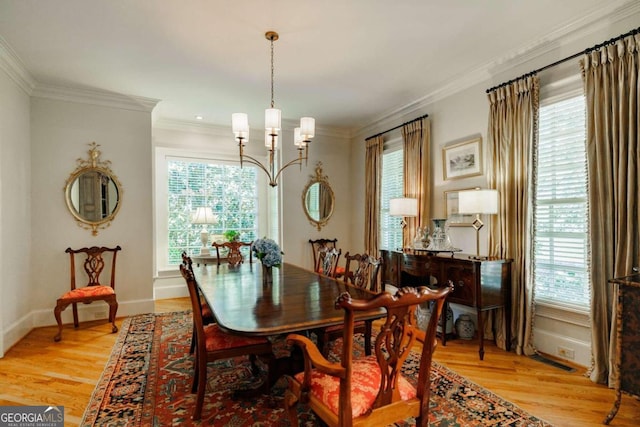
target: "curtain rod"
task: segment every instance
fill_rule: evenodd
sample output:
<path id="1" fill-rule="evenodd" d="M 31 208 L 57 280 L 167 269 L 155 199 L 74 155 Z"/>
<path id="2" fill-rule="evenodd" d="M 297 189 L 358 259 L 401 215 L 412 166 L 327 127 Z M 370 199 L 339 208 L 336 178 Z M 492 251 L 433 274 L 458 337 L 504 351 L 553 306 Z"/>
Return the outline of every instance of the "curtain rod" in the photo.
<path id="1" fill-rule="evenodd" d="M 380 132 L 372 136 L 365 138 L 365 141 L 382 135 L 391 131 L 395 130 L 408 124 L 422 119 L 428 117 L 428 113 L 424 115 L 409 121 L 402 123 L 402 124 L 389 129 L 382 132 Z"/>
<path id="2" fill-rule="evenodd" d="M 521 76 L 498 85 L 486 90 L 486 94 L 500 88 L 511 84 L 521 79 L 532 76 L 538 73 L 583 55 L 585 55 L 593 51 L 614 43 L 624 38 L 640 33 L 640 27 L 596 45 L 581 52 L 576 53 L 567 57 L 527 73 Z"/>

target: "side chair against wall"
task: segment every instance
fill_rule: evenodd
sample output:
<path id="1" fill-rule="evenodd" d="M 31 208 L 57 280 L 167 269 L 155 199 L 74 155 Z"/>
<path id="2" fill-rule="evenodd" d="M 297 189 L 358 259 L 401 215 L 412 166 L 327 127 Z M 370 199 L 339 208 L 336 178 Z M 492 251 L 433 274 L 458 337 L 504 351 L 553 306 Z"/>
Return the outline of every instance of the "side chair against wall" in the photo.
<path id="1" fill-rule="evenodd" d="M 62 326 L 61 314 L 68 306 L 72 304 L 74 327 L 79 328 L 77 305 L 79 303 L 89 304 L 95 301 L 105 301 L 109 306 L 109 320 L 112 324 L 112 333 L 118 332 L 118 328 L 115 322 L 118 305 L 115 290 L 115 279 L 117 252 L 121 250 L 120 245 L 113 248 L 92 246 L 76 249 L 68 248 L 64 251 L 70 255 L 70 291 L 61 296 L 57 301 L 54 310 L 54 314 L 58 327 L 58 331 L 53 340 L 57 342 L 61 340 Z M 77 287 L 76 274 L 76 257 L 79 253 L 85 255 L 83 267 L 89 282 L 85 286 Z M 105 253 L 110 254 L 111 262 L 109 285 L 103 285 L 100 281 L 100 276 L 105 267 L 105 261 L 103 257 Z"/>
<path id="2" fill-rule="evenodd" d="M 215 242 L 211 245 L 216 248 L 217 265 L 220 265 L 221 258 L 220 253 L 220 248 L 224 248 L 228 249 L 226 258 L 229 266 L 234 267 L 244 262 L 244 257 L 242 254 L 241 249 L 244 245 L 249 247 L 249 262 L 252 263 L 253 261 L 252 253 L 253 253 L 252 249 L 253 241 L 250 242 L 234 241 L 230 242 L 219 243 Z"/>
<path id="3" fill-rule="evenodd" d="M 196 331 L 196 347 L 194 359 L 194 374 L 191 391 L 197 393 L 196 404 L 192 416 L 192 420 L 199 420 L 201 416 L 206 388 L 207 364 L 216 360 L 233 358 L 240 356 L 249 356 L 252 363 L 252 369 L 255 376 L 260 371 L 255 363 L 257 355 L 261 357 L 269 364 L 269 372 L 273 369 L 274 358 L 270 341 L 266 338 L 256 337 L 248 337 L 227 333 L 221 330 L 216 322 L 205 326 L 203 321 L 199 289 L 193 272 L 184 261 L 180 266 L 181 273 L 186 282 L 188 288 L 192 306 L 194 327 Z M 269 373 L 264 378 L 267 391 L 269 388 Z"/>
<path id="4" fill-rule="evenodd" d="M 302 335 L 290 334 L 286 342 L 300 347 L 304 356 L 304 371 L 287 377 L 288 385 L 284 398 L 284 405 L 292 426 L 298 426 L 296 406 L 298 402 L 308 405 L 328 426 L 383 426 L 411 417 L 416 417 L 416 426 L 427 427 L 430 393 L 430 375 L 432 359 L 436 344 L 436 326 L 446 297 L 453 289 L 451 282 L 449 286 L 434 290 L 426 287 L 412 288 L 402 288 L 394 295 L 385 292 L 370 300 L 353 300 L 348 293 L 343 293 L 336 301 L 336 307 L 344 310 L 343 344 L 339 362 L 329 362 L 319 351 L 312 341 Z M 387 310 L 387 315 L 375 340 L 375 355 L 354 359 L 353 348 L 354 318 L 357 312 L 373 310 L 383 307 Z M 416 341 L 422 342 L 417 386 L 413 386 L 402 376 L 401 369 Z M 415 313 L 417 305 L 435 300 L 434 310 L 425 332 L 416 326 Z"/>
<path id="5" fill-rule="evenodd" d="M 370 291 L 374 293 L 381 293 L 380 277 L 382 260 L 381 258 L 376 259 L 366 253 L 350 255 L 348 251 L 345 256 L 345 270 L 343 278 L 344 282 Z M 329 352 L 329 346 L 330 342 L 342 336 L 343 325 L 336 325 L 314 331 L 317 336 L 318 347 L 322 350 L 323 355 L 327 356 Z M 371 355 L 372 320 L 358 321 L 354 328 L 355 333 L 364 333 L 365 349 L 365 355 Z"/>

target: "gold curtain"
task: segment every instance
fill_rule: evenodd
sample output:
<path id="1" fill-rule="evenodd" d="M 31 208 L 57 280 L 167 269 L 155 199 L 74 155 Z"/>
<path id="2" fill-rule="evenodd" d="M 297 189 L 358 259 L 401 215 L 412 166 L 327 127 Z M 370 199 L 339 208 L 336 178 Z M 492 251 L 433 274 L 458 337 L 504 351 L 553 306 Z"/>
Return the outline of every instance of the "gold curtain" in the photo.
<path id="1" fill-rule="evenodd" d="M 407 218 L 407 225 L 403 232 L 403 247 L 411 247 L 417 228 L 427 225 L 430 218 L 430 203 L 432 190 L 430 179 L 431 174 L 430 161 L 430 120 L 425 118 L 408 123 L 402 126 L 402 131 L 404 155 L 404 196 L 418 199 L 418 216 L 414 218 Z"/>
<path id="2" fill-rule="evenodd" d="M 492 165 L 489 181 L 489 187 L 499 191 L 499 214 L 490 216 L 489 255 L 512 260 L 511 311 L 511 333 L 515 346 L 516 353 L 530 355 L 534 352 L 531 340 L 533 316 L 533 284 L 529 277 L 531 269 L 530 239 L 532 227 L 530 207 L 530 173 L 537 130 L 537 121 L 539 105 L 539 84 L 537 76 L 529 76 L 490 92 L 488 96 L 490 107 L 488 131 L 488 150 Z M 505 342 L 503 313 L 498 312 L 495 319 L 497 332 L 496 341 L 500 347 L 504 348 Z"/>
<path id="3" fill-rule="evenodd" d="M 640 211 L 639 204 L 640 102 L 639 59 L 640 35 L 627 37 L 593 52 L 585 54 L 580 62 L 585 90 L 587 113 L 587 159 L 589 199 L 591 268 L 591 299 L 592 365 L 590 376 L 593 382 L 615 384 L 618 374 L 614 362 L 616 341 L 615 328 L 616 308 L 612 285 L 608 284 L 608 279 L 631 274 L 632 268 L 639 262 Z"/>
<path id="4" fill-rule="evenodd" d="M 379 238 L 378 234 L 379 224 L 380 198 L 381 175 L 383 146 L 383 140 L 382 136 L 377 136 L 366 140 L 365 167 L 365 221 L 364 242 L 365 252 L 373 255 L 378 254 L 379 248 Z"/>

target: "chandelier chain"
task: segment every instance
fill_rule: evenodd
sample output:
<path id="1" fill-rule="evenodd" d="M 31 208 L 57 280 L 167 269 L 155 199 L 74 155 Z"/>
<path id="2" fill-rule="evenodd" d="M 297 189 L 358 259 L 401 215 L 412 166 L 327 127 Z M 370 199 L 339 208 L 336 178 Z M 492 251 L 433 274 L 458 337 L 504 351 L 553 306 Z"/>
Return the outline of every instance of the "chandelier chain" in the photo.
<path id="1" fill-rule="evenodd" d="M 274 42 L 273 38 L 270 39 L 271 51 L 271 108 L 274 108 Z"/>

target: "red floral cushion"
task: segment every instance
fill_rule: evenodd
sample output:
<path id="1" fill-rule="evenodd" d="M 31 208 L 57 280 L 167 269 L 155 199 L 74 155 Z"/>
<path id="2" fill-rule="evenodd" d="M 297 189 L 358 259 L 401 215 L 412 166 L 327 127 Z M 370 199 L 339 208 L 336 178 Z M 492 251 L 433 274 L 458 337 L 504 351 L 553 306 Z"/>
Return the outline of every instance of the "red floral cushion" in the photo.
<path id="1" fill-rule="evenodd" d="M 343 267 L 337 266 L 336 269 L 336 274 L 337 276 L 341 276 L 344 275 L 345 271 L 345 268 Z M 323 268 L 319 266 L 318 273 L 323 274 Z"/>
<path id="2" fill-rule="evenodd" d="M 353 419 L 365 413 L 372 407 L 380 387 L 381 377 L 380 368 L 374 355 L 365 358 L 354 360 L 352 368 L 352 389 L 351 398 Z M 339 406 L 339 378 L 335 377 L 313 370 L 311 376 L 311 393 L 337 415 Z M 402 400 L 408 400 L 416 397 L 416 389 L 401 375 L 398 381 L 398 390 Z M 295 375 L 295 379 L 302 384 L 304 377 L 304 371 Z"/>
<path id="3" fill-rule="evenodd" d="M 221 330 L 217 324 L 211 324 L 204 327 L 205 337 L 205 343 L 207 351 L 213 351 L 240 347 L 258 344 L 268 343 L 267 338 L 255 338 L 229 334 Z"/>
<path id="4" fill-rule="evenodd" d="M 114 295 L 115 293 L 114 289 L 109 286 L 88 286 L 70 291 L 64 294 L 60 299 L 69 299 L 85 297 Z"/>

